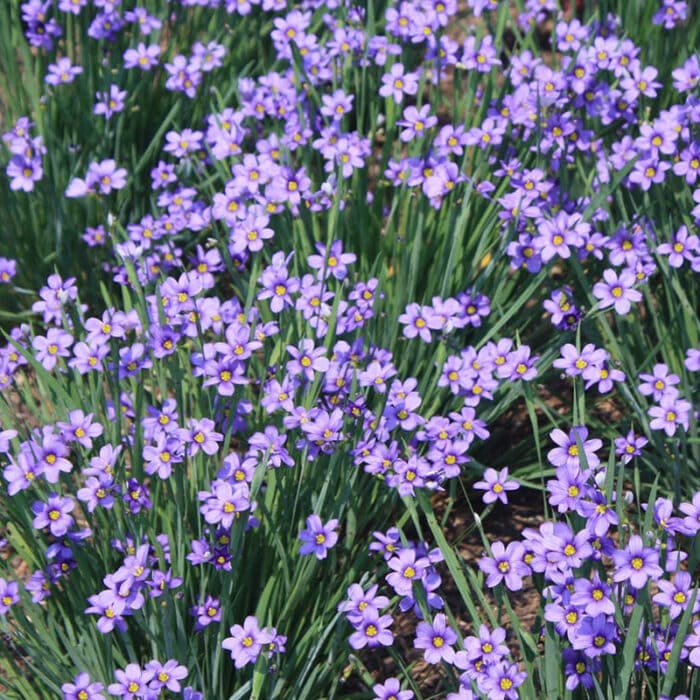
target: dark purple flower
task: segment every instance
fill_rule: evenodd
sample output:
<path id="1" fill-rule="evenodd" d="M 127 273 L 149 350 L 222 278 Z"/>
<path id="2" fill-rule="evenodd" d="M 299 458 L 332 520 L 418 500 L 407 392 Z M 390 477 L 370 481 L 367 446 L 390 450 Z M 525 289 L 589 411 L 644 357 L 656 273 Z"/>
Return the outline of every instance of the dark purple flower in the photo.
<path id="1" fill-rule="evenodd" d="M 222 613 L 219 600 L 208 595 L 204 601 L 192 607 L 191 612 L 196 619 L 195 631 L 200 631 L 209 625 L 215 622 L 220 622 Z"/>
<path id="2" fill-rule="evenodd" d="M 616 650 L 615 642 L 618 638 L 617 629 L 615 623 L 610 621 L 606 615 L 601 614 L 594 617 L 586 616 L 583 620 L 572 642 L 574 650 L 581 650 L 590 658 L 595 658 L 604 654 L 614 654 Z"/>

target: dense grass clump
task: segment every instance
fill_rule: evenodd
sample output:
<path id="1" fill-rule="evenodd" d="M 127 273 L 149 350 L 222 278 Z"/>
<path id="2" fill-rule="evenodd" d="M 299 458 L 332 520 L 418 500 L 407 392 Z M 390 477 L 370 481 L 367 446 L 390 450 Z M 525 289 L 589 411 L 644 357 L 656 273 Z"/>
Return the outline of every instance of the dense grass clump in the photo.
<path id="1" fill-rule="evenodd" d="M 700 504 L 698 419 L 700 223 L 700 16 L 683 0 L 558 3 L 553 0 L 407 0 L 396 2 L 241 0 L 15 0 L 0 4 L 0 207 L 5 215 L 0 262 L 0 422 L 1 628 L 7 641 L 0 663 L 3 698 L 82 700 L 171 697 L 241 700 L 552 698 L 700 698 L 700 601 L 696 601 Z M 530 517 L 524 528 L 512 501 Z"/>

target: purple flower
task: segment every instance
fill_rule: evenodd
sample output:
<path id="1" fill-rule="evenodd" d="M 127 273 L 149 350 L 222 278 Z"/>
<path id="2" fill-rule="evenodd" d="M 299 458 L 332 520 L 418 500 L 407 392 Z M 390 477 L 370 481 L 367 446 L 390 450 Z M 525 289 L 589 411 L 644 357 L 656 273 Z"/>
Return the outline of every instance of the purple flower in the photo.
<path id="1" fill-rule="evenodd" d="M 393 620 L 390 615 L 384 615 L 380 616 L 375 610 L 368 609 L 361 621 L 357 623 L 355 631 L 349 638 L 349 642 L 352 648 L 358 650 L 365 647 L 374 648 L 378 646 L 390 646 L 393 642 L 393 634 L 388 628 L 392 624 Z"/>
<path id="2" fill-rule="evenodd" d="M 99 162 L 94 162 L 89 165 L 85 179 L 73 178 L 66 189 L 65 196 L 69 198 L 79 198 L 91 193 L 108 194 L 115 190 L 123 189 L 126 185 L 127 171 L 123 168 L 117 168 L 116 162 L 112 158 Z"/>
<path id="3" fill-rule="evenodd" d="M 574 650 L 582 650 L 590 658 L 595 658 L 604 654 L 614 654 L 616 650 L 615 641 L 618 635 L 616 625 L 608 619 L 606 615 L 601 614 L 594 617 L 586 616 L 583 620 L 572 642 Z"/>
<path id="4" fill-rule="evenodd" d="M 585 369 L 591 365 L 600 365 L 605 362 L 607 358 L 606 350 L 597 348 L 591 343 L 585 345 L 580 352 L 577 349 L 574 345 L 567 343 L 561 347 L 561 357 L 554 360 L 553 366 L 557 368 L 564 369 L 568 376 L 577 376 L 582 374 Z"/>
<path id="5" fill-rule="evenodd" d="M 144 697 L 148 690 L 148 683 L 153 679 L 153 672 L 149 670 L 142 670 L 138 664 L 133 663 L 126 666 L 125 670 L 119 669 L 115 670 L 114 675 L 118 682 L 108 685 L 108 692 L 112 695 L 124 698 L 124 700 L 133 700 L 133 698 Z"/>
<path id="6" fill-rule="evenodd" d="M 663 255 L 668 255 L 669 265 L 674 268 L 680 268 L 686 260 L 692 263 L 698 253 L 700 253 L 700 240 L 697 235 L 689 235 L 688 230 L 686 226 L 681 226 L 677 232 L 672 236 L 671 242 L 662 244 L 658 246 L 656 252 Z M 698 162 L 698 168 L 700 168 L 700 152 L 693 162 Z"/>
<path id="7" fill-rule="evenodd" d="M 616 454 L 622 457 L 622 463 L 625 464 L 629 463 L 633 457 L 641 455 L 641 450 L 649 442 L 644 436 L 636 436 L 632 429 L 623 437 L 615 438 L 615 450 Z"/>
<path id="8" fill-rule="evenodd" d="M 405 313 L 401 314 L 398 319 L 401 324 L 404 324 L 403 335 L 408 338 L 414 338 L 417 336 L 426 343 L 430 343 L 432 339 L 431 329 L 436 330 L 441 327 L 441 322 L 430 307 L 423 307 L 416 303 L 411 303 L 406 306 Z"/>
<path id="9" fill-rule="evenodd" d="M 510 542 L 506 548 L 503 543 L 496 541 L 491 548 L 492 557 L 482 557 L 478 563 L 479 567 L 487 576 L 486 584 L 490 589 L 504 581 L 507 588 L 512 591 L 520 590 L 522 586 L 522 578 L 530 574 L 530 567 L 524 563 L 525 548 L 520 542 Z"/>
<path id="10" fill-rule="evenodd" d="M 505 363 L 499 367 L 499 376 L 502 376 L 513 382 L 519 379 L 526 381 L 532 381 L 537 375 L 537 371 L 535 364 L 540 356 L 530 356 L 531 350 L 529 346 L 522 345 L 509 354 Z"/>
<path id="11" fill-rule="evenodd" d="M 69 58 L 64 57 L 58 59 L 56 63 L 48 65 L 48 73 L 45 78 L 46 83 L 55 86 L 64 83 L 72 83 L 75 77 L 83 72 L 83 68 L 79 66 L 73 66 Z"/>
<path id="12" fill-rule="evenodd" d="M 484 473 L 482 481 L 475 482 L 473 487 L 477 489 L 481 489 L 486 491 L 482 498 L 484 503 L 489 504 L 499 500 L 504 504 L 508 503 L 507 491 L 517 490 L 520 487 L 517 481 L 508 479 L 508 468 L 506 467 L 498 471 L 492 468 L 487 468 Z"/>
<path id="13" fill-rule="evenodd" d="M 568 435 L 559 429 L 553 430 L 549 437 L 559 446 L 547 452 L 549 462 L 555 466 L 565 466 L 571 469 L 583 469 L 580 451 L 579 444 L 580 441 L 588 468 L 593 469 L 599 466 L 600 461 L 595 452 L 602 447 L 602 441 L 598 439 L 587 440 L 588 430 L 585 426 L 573 426 Z"/>
<path id="14" fill-rule="evenodd" d="M 654 406 L 649 409 L 648 413 L 652 418 L 649 424 L 650 428 L 654 430 L 664 430 L 666 435 L 670 437 L 674 435 L 679 425 L 688 431 L 689 423 L 689 415 L 692 407 L 689 402 L 681 399 L 674 395 L 666 394 L 659 401 L 660 406 Z"/>
<path id="15" fill-rule="evenodd" d="M 138 7 L 131 11 L 126 11 L 124 17 L 126 21 L 138 25 L 139 30 L 142 35 L 148 35 L 153 31 L 161 28 L 162 24 L 160 20 L 155 17 L 150 16 L 144 8 Z"/>
<path id="16" fill-rule="evenodd" d="M 517 689 L 526 679 L 527 675 L 524 671 L 520 671 L 517 663 L 502 662 L 489 666 L 486 670 L 486 676 L 480 684 L 480 688 L 490 700 L 516 700 L 519 696 Z"/>
<path id="17" fill-rule="evenodd" d="M 331 275 L 339 280 L 345 279 L 348 273 L 347 265 L 353 264 L 356 260 L 356 255 L 352 253 L 347 253 L 343 252 L 341 241 L 336 240 L 331 245 L 329 250 L 321 243 L 316 243 L 316 248 L 319 255 L 312 255 L 308 257 L 308 266 L 317 270 L 319 279 L 328 277 Z"/>
<path id="18" fill-rule="evenodd" d="M 686 357 L 684 361 L 685 367 L 691 372 L 696 372 L 700 371 L 700 347 L 698 348 L 691 348 L 687 350 Z"/>
<path id="19" fill-rule="evenodd" d="M 282 251 L 278 251 L 273 256 L 270 265 L 262 273 L 258 281 L 264 288 L 258 295 L 258 299 L 271 299 L 270 308 L 274 313 L 278 313 L 288 306 L 293 308 L 294 304 L 291 295 L 299 290 L 299 279 L 290 276 L 287 267 L 288 260 Z"/>
<path id="20" fill-rule="evenodd" d="M 408 142 L 416 138 L 420 138 L 424 136 L 426 131 L 437 124 L 437 117 L 430 114 L 431 108 L 429 104 L 424 104 L 419 110 L 414 106 L 405 107 L 403 114 L 403 119 L 396 121 L 397 125 L 405 127 L 400 134 L 401 141 Z"/>
<path id="21" fill-rule="evenodd" d="M 88 601 L 91 605 L 85 611 L 86 614 L 96 614 L 100 616 L 97 623 L 97 628 L 102 634 L 106 634 L 112 631 L 115 627 L 122 631 L 126 631 L 126 622 L 123 616 L 129 614 L 125 600 L 119 597 L 113 589 L 106 589 L 98 594 L 89 597 Z"/>
<path id="22" fill-rule="evenodd" d="M 142 370 L 152 367 L 152 362 L 148 356 L 147 348 L 143 343 L 137 342 L 130 346 L 119 348 L 119 379 L 139 374 Z"/>
<path id="23" fill-rule="evenodd" d="M 668 609 L 670 619 L 675 619 L 684 612 L 692 596 L 692 577 L 687 571 L 678 571 L 675 576 L 673 582 L 668 581 L 661 579 L 657 581 L 659 592 L 653 596 L 652 601 L 658 605 Z M 693 610 L 693 614 L 697 613 L 700 608 L 700 601 L 696 599 Z"/>
<path id="24" fill-rule="evenodd" d="M 99 506 L 109 509 L 113 507 L 115 499 L 111 491 L 118 489 L 113 484 L 111 478 L 105 475 L 101 479 L 90 475 L 86 481 L 83 488 L 78 489 L 76 495 L 79 500 L 86 503 L 88 512 L 92 513 Z"/>
<path id="25" fill-rule="evenodd" d="M 400 681 L 395 678 L 387 678 L 384 682 L 384 684 L 375 684 L 372 689 L 375 694 L 374 700 L 410 700 L 414 697 L 414 693 L 410 690 L 401 691 L 400 686 Z"/>
<path id="26" fill-rule="evenodd" d="M 32 505 L 32 511 L 35 516 L 33 520 L 33 526 L 37 529 L 42 529 L 48 526 L 52 535 L 59 538 L 65 535 L 69 528 L 73 523 L 73 518 L 70 514 L 73 510 L 75 506 L 75 501 L 70 497 L 62 497 L 55 493 L 51 493 L 46 503 L 38 501 Z"/>
<path id="27" fill-rule="evenodd" d="M 126 50 L 123 56 L 125 69 L 137 67 L 143 70 L 148 70 L 157 64 L 160 53 L 160 47 L 156 44 L 146 47 L 144 43 L 140 42 L 136 49 L 130 49 Z"/>
<path id="28" fill-rule="evenodd" d="M 594 617 L 600 614 L 613 615 L 615 611 L 615 606 L 612 597 L 612 589 L 608 584 L 600 580 L 598 572 L 594 572 L 592 580 L 581 578 L 577 578 L 574 582 L 574 591 L 571 596 L 571 603 L 576 606 L 584 610 L 585 614 Z"/>
<path id="29" fill-rule="evenodd" d="M 134 478 L 128 480 L 126 488 L 123 494 L 123 500 L 127 505 L 132 514 L 136 514 L 140 512 L 142 508 L 149 509 L 152 507 L 149 491 L 146 485 L 140 483 Z"/>
<path id="30" fill-rule="evenodd" d="M 127 173 L 124 168 L 118 168 L 114 160 L 108 159 L 100 162 L 91 163 L 89 167 L 86 179 L 92 189 L 96 184 L 98 193 L 104 194 L 108 194 L 113 190 L 118 190 L 126 187 L 126 177 Z"/>
<path id="31" fill-rule="evenodd" d="M 249 494 L 247 482 L 233 484 L 217 480 L 213 485 L 212 493 L 205 491 L 199 493 L 199 499 L 205 501 L 200 510 L 206 521 L 211 524 L 220 524 L 228 529 L 232 526 L 234 519 L 244 512 L 250 509 Z"/>
<path id="32" fill-rule="evenodd" d="M 630 310 L 632 302 L 639 302 L 642 298 L 641 292 L 632 288 L 637 278 L 631 270 L 624 270 L 618 275 L 613 269 L 606 269 L 603 273 L 604 282 L 598 282 L 593 287 L 593 295 L 600 300 L 599 308 L 603 309 L 613 306 L 616 312 L 621 315 L 627 314 Z"/>
<path id="33" fill-rule="evenodd" d="M 556 255 L 565 259 L 569 258 L 571 254 L 570 247 L 580 247 L 583 241 L 582 235 L 589 230 L 590 225 L 583 222 L 580 214 L 569 215 L 564 212 L 559 212 L 553 220 L 543 220 L 539 222 L 539 235 L 533 239 L 533 244 L 540 254 L 542 261 L 546 263 Z"/>
<path id="34" fill-rule="evenodd" d="M 457 640 L 457 634 L 448 626 L 445 614 L 439 613 L 435 617 L 432 623 L 420 622 L 417 627 L 414 648 L 424 650 L 424 658 L 428 663 L 435 664 L 444 661 L 452 664 L 456 655 L 452 646 Z"/>
<path id="35" fill-rule="evenodd" d="M 230 652 L 236 668 L 239 669 L 248 664 L 254 664 L 264 647 L 272 642 L 273 638 L 267 630 L 260 630 L 255 616 L 247 616 L 242 626 L 237 624 L 230 628 L 230 636 L 223 640 L 222 647 Z"/>
<path id="36" fill-rule="evenodd" d="M 93 445 L 92 438 L 99 437 L 103 432 L 103 426 L 99 423 L 92 421 L 93 415 L 92 413 L 85 415 L 82 410 L 77 409 L 69 412 L 69 422 L 61 422 L 57 423 L 57 427 L 61 430 L 62 437 L 67 442 L 76 441 L 83 447 L 87 449 L 91 449 Z"/>
<path id="37" fill-rule="evenodd" d="M 592 665 L 596 662 L 591 659 L 582 652 L 569 648 L 563 648 L 562 655 L 565 663 L 564 668 L 564 672 L 566 676 L 566 688 L 571 691 L 575 690 L 579 685 L 585 688 L 592 688 L 594 685 L 592 670 L 598 670 Z"/>
<path id="38" fill-rule="evenodd" d="M 563 513 L 570 511 L 576 511 L 580 509 L 581 500 L 586 496 L 588 489 L 587 485 L 588 473 L 581 470 L 578 464 L 572 465 L 565 463 L 558 466 L 556 470 L 556 479 L 547 482 L 547 488 L 550 494 L 549 499 L 550 505 L 557 507 L 558 512 Z"/>
<path id="39" fill-rule="evenodd" d="M 346 113 L 351 112 L 354 99 L 352 94 L 348 95 L 340 89 L 336 89 L 332 95 L 322 95 L 322 101 L 321 114 L 335 121 L 340 121 Z"/>
<path id="40" fill-rule="evenodd" d="M 72 683 L 64 683 L 61 687 L 63 694 L 63 700 L 105 700 L 104 695 L 100 692 L 104 690 L 104 685 L 99 682 L 92 682 L 87 672 L 82 672 L 77 675 Z"/>
<path id="41" fill-rule="evenodd" d="M 318 515 L 312 514 L 306 518 L 307 529 L 301 531 L 299 537 L 303 543 L 299 550 L 300 554 L 304 555 L 313 553 L 320 560 L 326 558 L 328 550 L 334 547 L 338 538 L 338 534 L 334 531 L 338 524 L 338 519 L 332 519 L 323 525 Z"/>
<path id="42" fill-rule="evenodd" d="M 669 368 L 664 363 L 658 363 L 653 367 L 652 374 L 642 373 L 638 376 L 642 382 L 638 387 L 641 394 L 647 396 L 651 395 L 654 401 L 658 402 L 666 395 L 672 398 L 677 397 L 678 391 L 673 387 L 681 382 L 680 377 L 669 372 Z"/>
<path id="43" fill-rule="evenodd" d="M 164 688 L 172 692 L 180 692 L 181 688 L 179 681 L 185 678 L 188 674 L 188 670 L 185 666 L 181 665 L 175 660 L 171 659 L 162 664 L 158 660 L 153 660 L 147 663 L 145 669 L 153 674 L 152 679 L 149 684 L 149 689 L 160 692 Z"/>
<path id="44" fill-rule="evenodd" d="M 404 66 L 400 63 L 396 63 L 391 66 L 390 71 L 382 76 L 382 85 L 379 90 L 379 95 L 383 97 L 387 97 L 391 96 L 397 104 L 401 104 L 403 100 L 403 95 L 416 95 L 418 88 L 418 75 L 413 72 L 405 72 Z"/>
<path id="45" fill-rule="evenodd" d="M 200 450 L 209 456 L 217 453 L 218 449 L 218 443 L 224 440 L 224 435 L 215 431 L 215 424 L 213 420 L 206 418 L 200 419 L 189 419 L 188 428 L 181 431 L 181 436 L 188 446 L 188 455 L 195 456 Z"/>
<path id="46" fill-rule="evenodd" d="M 3 477 L 8 483 L 8 495 L 12 496 L 21 491 L 28 489 L 38 476 L 42 474 L 43 470 L 43 466 L 39 465 L 30 453 L 22 451 L 15 457 L 10 457 L 10 461 L 3 471 Z M 58 477 L 56 473 L 56 481 Z"/>
<path id="47" fill-rule="evenodd" d="M 686 0 L 663 0 L 661 6 L 651 19 L 654 24 L 661 25 L 666 29 L 671 29 L 687 18 L 688 6 Z"/>
<path id="48" fill-rule="evenodd" d="M 679 510 L 684 513 L 686 517 L 683 518 L 683 526 L 688 533 L 696 534 L 700 529 L 700 491 L 693 496 L 692 502 L 683 502 L 679 504 Z"/>
<path id="49" fill-rule="evenodd" d="M 665 177 L 665 172 L 670 169 L 671 165 L 665 161 L 660 161 L 656 159 L 646 159 L 644 160 L 639 160 L 635 163 L 634 168 L 628 177 L 631 182 L 639 185 L 643 191 L 647 191 L 651 188 L 652 184 L 662 183 Z"/>
<path id="50" fill-rule="evenodd" d="M 5 615 L 12 606 L 19 602 L 18 583 L 15 581 L 6 581 L 4 578 L 0 577 L 0 615 Z"/>
<path id="51" fill-rule="evenodd" d="M 201 147 L 203 136 L 202 131 L 196 131 L 186 128 L 180 133 L 173 131 L 166 133 L 166 144 L 162 151 L 170 153 L 178 158 L 183 158 L 186 154 L 198 151 Z"/>
<path id="52" fill-rule="evenodd" d="M 222 614 L 220 601 L 212 596 L 207 595 L 204 601 L 192 607 L 191 612 L 196 619 L 195 631 L 200 631 L 209 625 L 215 622 L 220 622 Z"/>
<path id="53" fill-rule="evenodd" d="M 126 90 L 120 90 L 116 84 L 111 84 L 108 92 L 96 93 L 96 97 L 97 101 L 93 109 L 94 114 L 103 116 L 109 120 L 115 114 L 121 112 L 124 108 L 124 100 L 127 94 Z"/>
<path id="54" fill-rule="evenodd" d="M 0 257 L 0 284 L 8 284 L 16 274 L 16 261 L 4 257 Z"/>
<path id="55" fill-rule="evenodd" d="M 352 584 L 347 591 L 347 599 L 338 605 L 338 610 L 344 612 L 349 621 L 355 625 L 359 624 L 364 616 L 367 610 L 372 609 L 378 613 L 381 609 L 389 605 L 389 599 L 385 596 L 377 596 L 378 584 L 371 585 L 365 592 L 360 584 Z"/>
<path id="56" fill-rule="evenodd" d="M 640 535 L 632 535 L 625 548 L 614 552 L 613 556 L 616 568 L 612 579 L 618 583 L 628 581 L 633 588 L 638 589 L 644 588 L 648 580 L 658 580 L 662 575 L 664 570 L 658 565 L 659 553 L 655 548 L 645 548 Z"/>
<path id="57" fill-rule="evenodd" d="M 73 342 L 73 336 L 59 328 L 49 328 L 47 332 L 46 336 L 36 335 L 32 342 L 32 346 L 36 351 L 36 360 L 40 362 L 45 369 L 50 371 L 55 367 L 60 357 L 68 357 L 70 354 L 69 349 Z"/>
<path id="58" fill-rule="evenodd" d="M 291 345 L 287 345 L 287 350 L 293 359 L 286 363 L 286 370 L 293 376 L 303 374 L 309 382 L 314 380 L 314 372 L 326 372 L 329 368 L 330 364 L 329 360 L 325 357 L 326 350 L 322 347 L 315 347 L 312 339 L 302 339 L 299 344 L 298 348 Z"/>

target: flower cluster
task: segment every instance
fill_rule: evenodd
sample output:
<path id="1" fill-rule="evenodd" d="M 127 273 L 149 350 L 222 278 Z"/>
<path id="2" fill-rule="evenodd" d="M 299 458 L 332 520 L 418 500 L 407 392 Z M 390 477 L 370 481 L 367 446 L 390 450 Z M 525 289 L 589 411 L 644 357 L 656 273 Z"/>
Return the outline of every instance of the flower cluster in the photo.
<path id="1" fill-rule="evenodd" d="M 16 122 L 12 130 L 3 134 L 2 139 L 10 153 L 11 157 L 6 167 L 6 174 L 11 179 L 10 186 L 12 190 L 21 190 L 25 192 L 33 192 L 36 183 L 43 178 L 43 156 L 47 153 L 41 135 L 32 137 L 29 132 L 33 126 L 32 122 L 26 117 L 21 117 Z"/>

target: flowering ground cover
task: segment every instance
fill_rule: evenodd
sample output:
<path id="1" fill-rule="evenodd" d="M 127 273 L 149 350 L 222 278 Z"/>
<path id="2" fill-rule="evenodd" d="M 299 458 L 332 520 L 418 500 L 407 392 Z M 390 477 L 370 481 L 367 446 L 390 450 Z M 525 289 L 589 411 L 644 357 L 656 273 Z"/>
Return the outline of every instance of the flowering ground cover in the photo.
<path id="1" fill-rule="evenodd" d="M 676 0 L 613 0 L 560 5 L 554 0 L 330 0 L 10 0 L 0 3 L 1 236 L 0 318 L 5 335 L 0 353 L 0 606 L 2 698 L 86 700 L 171 697 L 240 700 L 547 698 L 700 698 L 700 603 L 698 599 L 700 298 L 700 17 L 693 3 Z"/>

